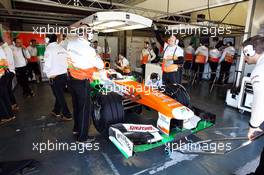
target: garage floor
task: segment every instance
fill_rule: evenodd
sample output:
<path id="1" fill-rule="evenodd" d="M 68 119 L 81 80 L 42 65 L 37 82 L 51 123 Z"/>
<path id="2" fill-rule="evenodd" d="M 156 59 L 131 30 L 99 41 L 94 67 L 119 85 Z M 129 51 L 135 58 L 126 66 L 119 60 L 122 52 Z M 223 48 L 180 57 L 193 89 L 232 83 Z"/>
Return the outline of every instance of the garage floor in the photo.
<path id="1" fill-rule="evenodd" d="M 182 154 L 174 151 L 170 156 L 165 154 L 164 147 L 160 147 L 143 153 L 138 154 L 134 157 L 126 160 L 111 142 L 101 137 L 92 126 L 90 134 L 97 135 L 97 140 L 100 148 L 98 151 L 87 151 L 82 154 L 77 151 L 48 151 L 41 153 L 33 149 L 33 143 L 37 143 L 42 142 L 47 143 L 48 140 L 53 143 L 60 142 L 74 142 L 71 132 L 72 130 L 72 122 L 60 122 L 53 118 L 48 116 L 53 104 L 53 99 L 50 88 L 47 83 L 39 85 L 33 85 L 37 96 L 31 99 L 23 99 L 21 95 L 21 88 L 16 89 L 16 95 L 20 107 L 20 111 L 17 115 L 17 120 L 0 127 L 0 161 L 6 161 L 28 159 L 35 159 L 40 162 L 40 167 L 31 174 L 52 175 L 58 175 L 63 174 L 67 175 L 108 174 L 118 175 L 127 174 L 171 174 L 184 175 L 189 174 L 204 175 L 212 175 L 210 174 L 225 175 L 232 174 L 240 169 L 246 164 L 256 159 L 262 150 L 264 138 L 261 138 L 250 145 L 226 155 L 204 155 Z M 209 111 L 217 115 L 217 122 L 215 126 L 199 133 L 196 136 L 201 139 L 207 139 L 219 137 L 223 137 L 246 136 L 247 130 L 247 123 L 249 119 L 249 114 L 240 114 L 234 109 L 224 106 L 225 92 L 225 88 L 221 87 L 216 87 L 211 95 L 208 94 L 208 84 L 204 82 L 199 86 L 192 88 L 191 93 L 192 101 L 193 105 Z M 155 112 L 145 110 L 141 116 L 134 114 L 127 115 L 127 119 L 135 123 L 150 123 L 155 124 L 157 116 Z M 232 149 L 239 145 L 245 141 L 232 141 Z M 70 104 L 70 97 L 67 93 L 67 97 Z"/>

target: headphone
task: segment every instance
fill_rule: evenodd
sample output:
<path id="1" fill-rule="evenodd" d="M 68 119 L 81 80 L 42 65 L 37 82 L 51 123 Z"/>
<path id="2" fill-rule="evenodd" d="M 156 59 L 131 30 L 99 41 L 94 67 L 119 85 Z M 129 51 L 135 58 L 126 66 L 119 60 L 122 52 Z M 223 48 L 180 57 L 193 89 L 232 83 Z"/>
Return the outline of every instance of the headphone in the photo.
<path id="1" fill-rule="evenodd" d="M 151 72 L 150 79 L 157 79 L 158 82 L 160 79 L 160 77 L 158 73 L 153 72 L 152 74 Z"/>
<path id="2" fill-rule="evenodd" d="M 244 47 L 243 50 L 243 54 L 248 57 L 251 57 L 255 55 L 256 53 L 256 52 L 253 45 L 248 45 Z"/>

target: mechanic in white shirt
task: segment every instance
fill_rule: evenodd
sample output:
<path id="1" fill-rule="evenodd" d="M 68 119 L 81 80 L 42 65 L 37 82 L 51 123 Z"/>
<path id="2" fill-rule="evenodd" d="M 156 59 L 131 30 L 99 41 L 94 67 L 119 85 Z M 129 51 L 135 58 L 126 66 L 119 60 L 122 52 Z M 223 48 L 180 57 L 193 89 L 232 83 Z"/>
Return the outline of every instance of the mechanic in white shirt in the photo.
<path id="1" fill-rule="evenodd" d="M 234 61 L 235 55 L 236 50 L 235 49 L 232 42 L 228 42 L 230 43 L 227 43 L 227 47 L 225 48 L 223 52 L 220 60 L 221 64 L 220 75 L 218 83 L 220 84 L 225 83 L 227 83 L 229 78 L 230 70 L 231 67 Z"/>
<path id="2" fill-rule="evenodd" d="M 153 25 L 156 38 L 162 47 L 163 45 L 163 60 L 162 67 L 163 73 L 162 78 L 163 84 L 170 83 L 174 84 L 175 83 L 181 84 L 182 78 L 182 69 L 184 62 L 184 50 L 178 45 L 179 41 L 174 35 L 170 36 L 166 43 L 162 38 L 160 34 L 156 25 L 155 24 Z"/>
<path id="3" fill-rule="evenodd" d="M 98 41 L 97 40 L 93 42 L 93 47 L 98 55 L 100 55 L 100 58 L 102 56 L 103 52 L 103 51 L 102 47 L 98 45 Z"/>
<path id="4" fill-rule="evenodd" d="M 209 54 L 209 63 L 211 71 L 211 74 L 210 81 L 214 81 L 216 77 L 216 73 L 218 66 L 219 61 L 221 56 L 221 53 L 218 49 L 214 47 L 215 48 L 210 49 Z"/>
<path id="5" fill-rule="evenodd" d="M 35 96 L 34 92 L 33 92 L 29 86 L 28 79 L 28 72 L 27 63 L 29 58 L 30 60 L 30 55 L 28 51 L 23 45 L 21 39 L 17 38 L 14 39 L 15 44 L 12 46 L 11 47 L 13 53 L 16 75 L 18 83 L 22 86 L 24 96 L 29 97 Z"/>
<path id="6" fill-rule="evenodd" d="M 15 119 L 12 109 L 10 101 L 8 94 L 7 85 L 7 79 L 6 72 L 8 69 L 8 64 L 6 56 L 4 51 L 1 46 L 0 49 L 0 124 L 2 124 L 9 121 L 13 119 Z"/>
<path id="7" fill-rule="evenodd" d="M 145 78 L 145 68 L 147 63 L 149 63 L 156 58 L 156 54 L 155 54 L 153 49 L 151 49 L 153 48 L 149 46 L 149 42 L 145 41 L 144 43 L 144 47 L 141 52 L 140 59 L 141 66 L 142 70 L 142 76 L 144 80 Z"/>
<path id="8" fill-rule="evenodd" d="M 71 120 L 72 120 L 72 115 L 70 112 L 65 99 L 64 92 L 65 88 L 67 84 L 67 52 L 57 41 L 57 35 L 53 33 L 50 37 L 49 43 L 44 54 L 44 62 L 45 60 L 43 72 L 46 73 L 46 74 L 49 79 L 50 85 L 52 90 L 55 97 L 55 103 L 52 111 L 51 114 L 52 115 L 66 121 Z"/>
<path id="9" fill-rule="evenodd" d="M 185 73 L 185 75 L 189 76 L 190 74 L 190 70 L 192 66 L 193 60 L 194 62 L 194 57 L 195 49 L 193 47 L 194 44 L 191 42 L 190 41 L 190 45 L 185 48 L 184 53 L 184 66 L 183 66 Z"/>
<path id="10" fill-rule="evenodd" d="M 68 70 L 70 78 L 69 83 L 71 90 L 73 102 L 73 111 L 74 123 L 73 134 L 76 135 L 77 141 L 83 143 L 87 142 L 91 142 L 95 140 L 94 138 L 88 135 L 89 124 L 90 112 L 90 83 L 93 79 L 93 73 L 98 71 L 98 69 L 104 69 L 104 64 L 103 62 L 96 52 L 94 48 L 92 48 L 90 42 L 93 37 L 93 32 L 88 33 L 84 28 L 91 28 L 86 24 L 81 24 L 78 29 L 78 37 L 70 41 L 69 41 L 67 50 L 69 55 L 68 56 Z"/>
<path id="11" fill-rule="evenodd" d="M 195 73 L 196 73 L 200 74 L 198 76 L 198 80 L 201 80 L 203 75 L 205 64 L 207 63 L 208 59 L 208 49 L 205 44 L 203 40 L 202 42 L 201 40 L 200 45 L 196 50 L 195 53 L 196 57 L 195 60 L 194 69 Z"/>
<path id="12" fill-rule="evenodd" d="M 168 40 L 168 43 L 165 43 L 164 46 L 163 63 L 162 65 L 163 75 L 162 79 L 164 84 L 168 83 L 172 83 L 172 84 L 176 83 L 181 84 L 182 76 L 182 69 L 184 61 L 184 50 L 179 46 L 178 45 L 179 41 L 175 36 L 171 36 Z"/>
<path id="13" fill-rule="evenodd" d="M 28 60 L 29 76 L 32 81 L 33 77 L 33 72 L 35 75 L 37 83 L 41 82 L 41 78 L 40 67 L 38 57 L 38 51 L 36 45 L 37 43 L 35 39 L 33 39 L 30 41 L 30 45 L 27 48 L 28 51 L 30 55 L 30 59 Z"/>
<path id="14" fill-rule="evenodd" d="M 15 70 L 13 54 L 11 49 L 7 43 L 8 42 L 4 42 L 2 38 L 0 36 L 0 45 L 5 53 L 7 59 L 8 65 L 8 71 L 6 73 L 7 79 L 8 77 L 7 86 L 9 98 L 12 106 L 12 108 L 15 112 L 16 111 L 19 109 L 17 103 L 16 104 L 16 99 L 13 92 L 13 79 L 15 75 Z"/>
<path id="15" fill-rule="evenodd" d="M 184 69 L 189 70 L 191 67 L 192 63 L 194 59 L 195 49 L 193 47 L 194 44 L 191 42 L 189 46 L 187 46 L 184 50 L 184 61 L 185 59 L 184 65 Z"/>
<path id="16" fill-rule="evenodd" d="M 118 60 L 117 58 L 116 63 L 117 71 L 121 73 L 122 74 L 124 70 L 128 68 L 129 66 L 129 61 L 121 54 L 118 55 Z"/>
<path id="17" fill-rule="evenodd" d="M 263 109 L 264 102 L 264 95 L 263 91 L 264 87 L 264 36 L 257 35 L 255 36 L 248 39 L 242 44 L 243 48 L 243 52 L 245 57 L 245 62 L 248 64 L 256 64 L 255 68 L 254 69 L 251 74 L 251 81 L 253 88 L 253 103 L 252 107 L 251 118 L 249 124 L 250 127 L 248 133 L 248 137 L 251 141 L 255 136 L 264 131 L 264 107 Z M 260 162 L 260 163 L 254 174 L 257 175 L 262 175 L 264 171 L 264 147 L 261 155 Z"/>

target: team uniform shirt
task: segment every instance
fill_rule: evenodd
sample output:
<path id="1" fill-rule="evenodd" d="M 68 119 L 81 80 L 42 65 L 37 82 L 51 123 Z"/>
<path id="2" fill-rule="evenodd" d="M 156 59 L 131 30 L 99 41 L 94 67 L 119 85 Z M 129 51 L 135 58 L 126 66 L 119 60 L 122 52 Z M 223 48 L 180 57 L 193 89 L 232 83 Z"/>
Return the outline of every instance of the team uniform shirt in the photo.
<path id="1" fill-rule="evenodd" d="M 225 61 L 232 64 L 234 59 L 235 52 L 236 52 L 234 47 L 230 46 L 226 48 L 225 48 L 221 57 L 220 62 Z"/>
<path id="2" fill-rule="evenodd" d="M 82 80 L 87 79 L 91 80 L 94 72 L 98 69 L 102 69 L 104 68 L 104 64 L 100 57 L 96 52 L 94 48 L 91 47 L 89 42 L 83 38 L 76 38 L 76 39 L 69 41 L 67 51 L 68 49 L 68 68 L 70 75 L 74 78 Z"/>
<path id="3" fill-rule="evenodd" d="M 28 46 L 27 49 L 30 55 L 30 59 L 29 62 L 38 62 L 37 54 L 38 52 L 37 51 L 37 47 Z"/>
<path id="4" fill-rule="evenodd" d="M 144 49 L 146 48 L 142 49 L 140 61 L 141 61 L 141 64 L 146 64 L 151 61 L 155 59 L 156 58 L 156 54 L 154 53 L 153 49 L 148 49 L 150 48 Z"/>
<path id="5" fill-rule="evenodd" d="M 251 75 L 251 81 L 253 88 L 253 101 L 251 117 L 250 122 L 251 126 L 255 127 L 259 127 L 264 121 L 264 110 L 263 106 L 264 102 L 264 95 L 263 91 L 264 83 L 264 54 L 262 54 L 262 55 L 257 62 L 257 63 Z"/>
<path id="6" fill-rule="evenodd" d="M 211 49 L 209 52 L 209 61 L 218 63 L 220 59 L 221 55 L 221 53 L 218 49 L 214 48 L 215 49 Z"/>
<path id="7" fill-rule="evenodd" d="M 200 48 L 199 46 L 195 52 L 196 57 L 195 62 L 198 63 L 205 64 L 208 60 L 208 48 L 205 46 L 200 46 Z"/>
<path id="8" fill-rule="evenodd" d="M 67 49 L 68 43 L 68 39 L 64 40 L 63 40 L 59 43 L 66 51 Z"/>
<path id="9" fill-rule="evenodd" d="M 45 60 L 43 72 L 46 73 L 47 77 L 49 78 L 53 78 L 59 75 L 61 75 L 67 73 L 68 64 L 67 63 L 67 59 L 68 55 L 66 50 L 60 45 L 57 42 L 49 43 L 44 54 L 44 62 Z"/>
<path id="10" fill-rule="evenodd" d="M 30 59 L 30 55 L 27 49 L 22 49 L 22 47 L 20 47 L 12 46 L 11 48 L 13 53 L 14 61 L 15 68 L 25 67 L 27 64 L 27 59 Z"/>
<path id="11" fill-rule="evenodd" d="M 195 52 L 194 48 L 190 45 L 191 46 L 186 47 L 184 51 L 185 53 L 185 61 L 192 61 L 193 59 L 194 54 Z"/>
<path id="12" fill-rule="evenodd" d="M 120 60 L 119 62 L 120 66 L 122 69 L 128 66 L 129 66 L 129 62 L 124 56 L 122 61 Z"/>
<path id="13" fill-rule="evenodd" d="M 178 58 L 184 56 L 184 50 L 180 47 L 177 45 L 170 45 L 166 43 L 164 45 L 164 51 L 162 69 L 165 72 L 173 72 L 178 70 L 178 68 L 177 64 L 174 64 L 174 61 L 178 61 Z"/>
<path id="14" fill-rule="evenodd" d="M 7 59 L 4 51 L 1 46 L 0 48 L 0 78 L 4 75 L 8 67 Z"/>
<path id="15" fill-rule="evenodd" d="M 15 70 L 14 59 L 13 54 L 11 48 L 7 45 L 9 44 L 5 43 L 2 45 L 2 49 L 4 50 L 7 60 L 8 64 L 8 67 L 9 71 L 15 74 Z"/>

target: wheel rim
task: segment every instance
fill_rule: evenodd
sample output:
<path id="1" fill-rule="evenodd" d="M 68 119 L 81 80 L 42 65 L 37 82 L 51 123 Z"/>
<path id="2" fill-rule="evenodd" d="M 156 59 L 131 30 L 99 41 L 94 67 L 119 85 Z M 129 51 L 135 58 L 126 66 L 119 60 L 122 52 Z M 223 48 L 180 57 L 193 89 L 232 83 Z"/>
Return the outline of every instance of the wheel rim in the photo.
<path id="1" fill-rule="evenodd" d="M 94 117 L 96 121 L 99 121 L 101 117 L 101 105 L 97 102 L 99 101 L 95 101 L 94 104 Z"/>

